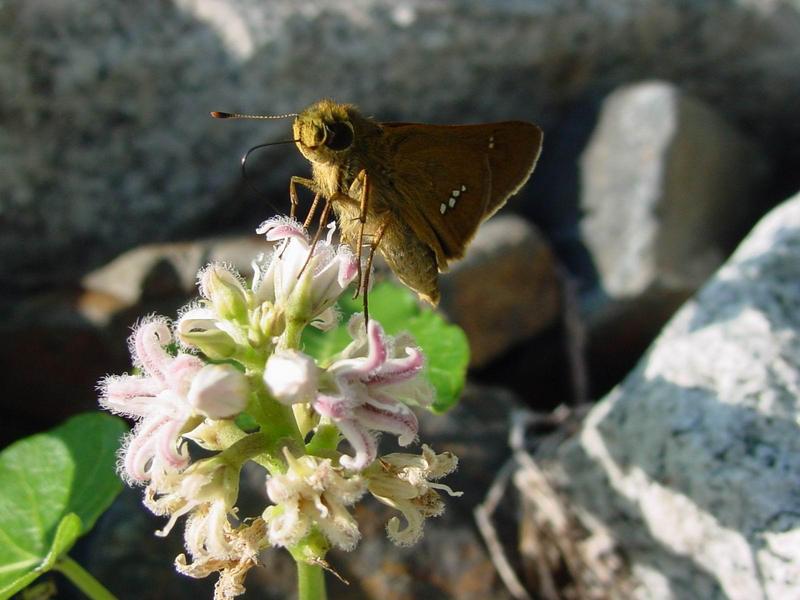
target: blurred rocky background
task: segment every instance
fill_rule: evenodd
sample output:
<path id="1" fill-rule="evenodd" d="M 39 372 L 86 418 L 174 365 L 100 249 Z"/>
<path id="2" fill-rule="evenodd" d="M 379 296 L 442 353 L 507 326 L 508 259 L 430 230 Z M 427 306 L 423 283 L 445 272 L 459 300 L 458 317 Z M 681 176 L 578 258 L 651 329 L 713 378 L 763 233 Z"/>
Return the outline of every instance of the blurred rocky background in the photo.
<path id="1" fill-rule="evenodd" d="M 289 138 L 290 121 L 222 122 L 209 118 L 209 110 L 294 113 L 323 96 L 354 103 L 379 120 L 460 123 L 515 119 L 534 120 L 546 131 L 542 158 L 529 184 L 479 234 L 466 258 L 443 279 L 442 309 L 468 332 L 473 348 L 471 380 L 462 406 L 442 419 L 426 420 L 438 449 L 453 449 L 464 458 L 455 484 L 467 495 L 429 528 L 423 546 L 402 553 L 384 542 L 379 520 L 355 554 L 333 556 L 333 563 L 351 585 L 331 588 L 334 598 L 795 598 L 800 561 L 799 411 L 800 198 L 785 203 L 800 187 L 800 0 L 615 1 L 541 0 L 358 0 L 344 1 L 166 0 L 157 2 L 13 0 L 0 4 L 0 358 L 3 388 L 0 446 L 96 405 L 94 386 L 100 376 L 129 369 L 126 341 L 129 325 L 146 312 L 172 313 L 194 295 L 195 271 L 209 260 L 229 260 L 244 272 L 262 245 L 252 230 L 275 210 L 288 211 L 288 176 L 310 171 L 291 144 L 256 152 L 243 182 L 238 157 L 255 144 Z M 207 593 L 208 585 L 179 579 L 169 568 L 176 549 L 149 535 L 158 526 L 127 493 L 81 549 L 90 567 L 122 598 L 175 598 Z M 291 598 L 293 582 L 284 556 L 266 556 L 257 597 Z M 778 204 L 722 270 L 718 270 L 758 221 Z M 481 505 L 493 481 L 501 501 Z M 687 305 L 641 358 L 676 311 Z"/>

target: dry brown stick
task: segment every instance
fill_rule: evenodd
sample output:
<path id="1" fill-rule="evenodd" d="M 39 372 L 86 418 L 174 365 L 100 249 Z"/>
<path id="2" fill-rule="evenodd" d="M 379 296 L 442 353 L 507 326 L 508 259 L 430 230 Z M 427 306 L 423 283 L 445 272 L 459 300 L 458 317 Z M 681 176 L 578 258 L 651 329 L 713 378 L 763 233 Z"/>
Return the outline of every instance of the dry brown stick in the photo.
<path id="1" fill-rule="evenodd" d="M 487 493 L 485 500 L 474 509 L 474 514 L 479 531 L 487 547 L 491 559 L 501 579 L 513 597 L 517 600 L 532 600 L 513 568 L 504 551 L 495 527 L 491 524 L 491 518 L 504 494 L 516 466 L 514 458 L 507 461 L 501 469 Z"/>

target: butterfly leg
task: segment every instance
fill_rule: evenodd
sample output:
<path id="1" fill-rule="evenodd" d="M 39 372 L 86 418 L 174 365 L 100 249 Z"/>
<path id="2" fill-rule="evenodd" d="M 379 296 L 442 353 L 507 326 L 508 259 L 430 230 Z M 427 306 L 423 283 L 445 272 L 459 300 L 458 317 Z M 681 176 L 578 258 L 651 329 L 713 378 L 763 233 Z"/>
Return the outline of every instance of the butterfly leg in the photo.
<path id="1" fill-rule="evenodd" d="M 289 189 L 291 206 L 290 213 L 290 217 L 294 218 L 299 201 L 297 192 L 296 185 L 301 185 L 314 192 L 318 195 L 320 194 L 318 187 L 314 181 L 310 179 L 298 176 L 292 176 L 290 179 Z M 311 221 L 308 217 L 305 221 Z M 313 208 L 316 205 L 312 205 Z"/>
<path id="2" fill-rule="evenodd" d="M 369 321 L 368 292 L 370 274 L 375 253 L 390 221 L 389 219 L 385 219 L 379 227 L 373 237 L 368 255 L 366 268 L 364 273 L 363 292 L 363 303 L 365 322 L 365 327 Z M 361 285 L 360 279 L 358 284 Z"/>
<path id="3" fill-rule="evenodd" d="M 311 243 L 306 260 L 298 274 L 297 279 L 299 280 L 309 263 L 313 255 L 316 245 L 320 238 L 331 209 L 331 203 L 326 199 L 317 229 Z"/>
<path id="4" fill-rule="evenodd" d="M 311 206 L 305 220 L 303 224 L 303 229 L 308 229 L 312 221 L 320 200 L 321 195 L 318 191 L 315 195 Z"/>
<path id="5" fill-rule="evenodd" d="M 367 289 L 363 285 L 363 276 L 360 257 L 363 244 L 364 233 L 367 219 L 369 192 L 369 179 L 365 171 L 363 169 L 358 175 L 357 180 L 361 180 L 361 189 L 359 205 L 359 215 L 358 219 L 360 223 L 359 231 L 357 241 L 357 247 L 359 256 L 358 265 L 358 272 L 357 276 L 358 282 L 353 298 L 357 297 L 363 286 L 365 294 Z"/>

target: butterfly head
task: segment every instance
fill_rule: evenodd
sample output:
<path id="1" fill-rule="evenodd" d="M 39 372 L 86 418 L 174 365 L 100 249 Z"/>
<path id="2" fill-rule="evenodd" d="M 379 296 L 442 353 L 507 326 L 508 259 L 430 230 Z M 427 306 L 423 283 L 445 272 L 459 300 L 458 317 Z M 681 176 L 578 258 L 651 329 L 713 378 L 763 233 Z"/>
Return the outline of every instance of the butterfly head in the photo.
<path id="1" fill-rule="evenodd" d="M 356 136 L 353 118 L 355 110 L 351 105 L 338 104 L 330 100 L 322 100 L 309 107 L 297 116 L 294 122 L 293 131 L 299 149 L 304 156 L 311 161 L 318 163 L 335 164 L 343 162 L 346 156 L 354 145 Z"/>

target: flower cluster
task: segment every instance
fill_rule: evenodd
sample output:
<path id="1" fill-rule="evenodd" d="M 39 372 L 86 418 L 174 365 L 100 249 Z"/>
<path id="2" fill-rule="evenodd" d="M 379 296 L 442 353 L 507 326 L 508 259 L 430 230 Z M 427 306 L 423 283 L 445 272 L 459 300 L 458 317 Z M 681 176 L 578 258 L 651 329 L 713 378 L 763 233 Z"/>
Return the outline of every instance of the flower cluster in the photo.
<path id="1" fill-rule="evenodd" d="M 324 552 L 332 546 L 351 551 L 361 538 L 351 507 L 367 493 L 400 512 L 406 523 L 403 529 L 395 516 L 386 524 L 389 537 L 399 545 L 410 545 L 420 537 L 425 518 L 440 515 L 444 507 L 439 491 L 456 495 L 448 486 L 431 482 L 453 471 L 457 460 L 449 453 L 437 454 L 424 445 L 421 455 L 397 453 L 379 457 L 378 437 L 382 432 L 396 436 L 401 447 L 417 440 L 418 424 L 413 408 L 430 408 L 435 392 L 424 377 L 425 357 L 409 335 L 388 336 L 378 322 L 356 314 L 347 325 L 351 341 L 341 352 L 323 362 L 303 351 L 301 334 L 308 325 L 326 330 L 338 323 L 336 301 L 358 274 L 358 259 L 347 246 L 336 246 L 329 237 L 312 245 L 305 230 L 293 219 L 273 218 L 259 228 L 274 248 L 253 262 L 254 276 L 248 283 L 230 266 L 212 263 L 198 273 L 200 299 L 182 310 L 174 323 L 160 316 L 148 316 L 136 325 L 129 341 L 136 374 L 106 377 L 99 383 L 101 406 L 135 421 L 120 451 L 119 472 L 129 484 L 144 486 L 145 506 L 168 521 L 158 535 L 167 535 L 179 519 L 185 517 L 185 544 L 188 555 L 176 558 L 176 569 L 195 578 L 219 572 L 215 598 L 232 598 L 244 592 L 244 577 L 265 547 L 280 545 L 310 564 L 324 564 Z M 272 504 L 256 516 L 241 516 L 237 506 L 241 468 L 250 460 L 266 468 L 265 489 Z"/>

